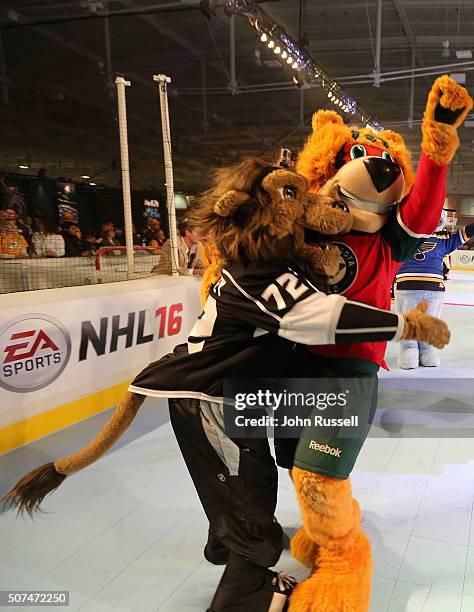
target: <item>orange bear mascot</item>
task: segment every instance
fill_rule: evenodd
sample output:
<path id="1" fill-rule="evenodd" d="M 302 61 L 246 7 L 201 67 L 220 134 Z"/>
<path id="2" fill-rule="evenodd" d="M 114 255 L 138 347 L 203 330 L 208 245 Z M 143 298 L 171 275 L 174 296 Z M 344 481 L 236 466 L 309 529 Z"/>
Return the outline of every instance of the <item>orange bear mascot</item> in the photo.
<path id="1" fill-rule="evenodd" d="M 299 155 L 296 170 L 311 181 L 311 192 L 346 202 L 353 217 L 352 230 L 343 236 L 329 237 L 330 248 L 339 250 L 341 260 L 338 272 L 327 280 L 328 291 L 380 308 L 390 308 L 390 288 L 398 268 L 437 227 L 445 199 L 447 167 L 459 144 L 457 130 L 474 104 L 467 91 L 448 76 L 442 76 L 435 81 L 429 94 L 422 124 L 422 150 L 415 179 L 410 164 L 410 155 L 400 134 L 387 130 L 377 133 L 366 127 L 348 127 L 336 112 L 322 110 L 314 114 L 312 124 L 313 130 Z M 305 525 L 292 540 L 292 555 L 313 569 L 311 576 L 297 586 L 290 600 L 290 612 L 367 612 L 369 608 L 372 565 L 369 541 L 361 529 L 361 510 L 352 496 L 349 476 L 364 440 L 309 440 L 303 436 L 297 446 L 292 477 Z M 385 342 L 352 343 L 349 335 L 347 344 L 311 347 L 306 376 L 366 377 L 375 381 L 374 392 L 365 405 L 359 407 L 369 427 L 376 407 L 376 381 L 378 368 L 384 365 Z M 319 441 L 327 447 L 338 447 L 341 456 L 330 456 L 315 449 Z M 315 253 L 316 262 L 321 252 L 319 248 Z"/>

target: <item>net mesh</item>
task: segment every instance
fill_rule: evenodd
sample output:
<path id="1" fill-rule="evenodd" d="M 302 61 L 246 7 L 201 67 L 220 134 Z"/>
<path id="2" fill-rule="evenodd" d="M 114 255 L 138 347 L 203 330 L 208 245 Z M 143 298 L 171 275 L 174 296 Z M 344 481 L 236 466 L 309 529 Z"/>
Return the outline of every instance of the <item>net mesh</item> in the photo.
<path id="1" fill-rule="evenodd" d="M 95 185 L 88 182 L 79 183 L 68 180 L 10 174 L 2 174 L 0 178 L 0 293 L 6 293 L 112 282 L 148 276 L 158 263 L 160 248 L 167 238 L 167 220 L 163 194 L 132 190 L 133 237 L 135 266 L 132 274 L 128 272 L 125 240 L 122 189 Z"/>

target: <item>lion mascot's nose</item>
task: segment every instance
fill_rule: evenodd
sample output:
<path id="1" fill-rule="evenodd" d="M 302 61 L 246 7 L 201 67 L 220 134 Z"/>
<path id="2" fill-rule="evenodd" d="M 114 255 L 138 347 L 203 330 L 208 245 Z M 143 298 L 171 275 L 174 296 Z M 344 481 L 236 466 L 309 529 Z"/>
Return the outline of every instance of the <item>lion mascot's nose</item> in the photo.
<path id="1" fill-rule="evenodd" d="M 375 187 L 379 193 L 383 192 L 395 182 L 401 173 L 401 169 L 399 165 L 392 161 L 379 157 L 370 157 L 363 161 L 367 170 Z"/>

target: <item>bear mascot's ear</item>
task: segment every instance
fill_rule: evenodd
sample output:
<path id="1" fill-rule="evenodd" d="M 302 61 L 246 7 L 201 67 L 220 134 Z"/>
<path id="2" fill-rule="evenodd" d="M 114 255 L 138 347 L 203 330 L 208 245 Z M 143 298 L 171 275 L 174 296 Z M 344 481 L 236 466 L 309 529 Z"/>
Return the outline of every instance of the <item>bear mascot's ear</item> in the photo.
<path id="1" fill-rule="evenodd" d="M 400 166 L 403 172 L 405 180 L 405 183 L 403 195 L 407 195 L 413 186 L 415 176 L 411 162 L 411 154 L 402 136 L 398 133 L 391 130 L 383 130 L 377 134 L 377 137 L 387 142 L 389 145 L 388 151 Z"/>
<path id="2" fill-rule="evenodd" d="M 346 142 L 351 142 L 351 130 L 345 125 L 341 116 L 337 112 L 326 110 L 320 110 L 313 114 L 312 123 L 312 131 L 298 157 L 296 167 L 296 171 L 310 180 L 311 184 L 311 191 L 316 192 L 336 173 L 335 165 L 338 152 Z"/>
<path id="3" fill-rule="evenodd" d="M 312 125 L 313 131 L 317 131 L 326 124 L 344 125 L 343 119 L 337 112 L 328 110 L 319 110 L 313 114 L 312 121 Z"/>
<path id="4" fill-rule="evenodd" d="M 245 192 L 230 190 L 219 197 L 214 206 L 214 210 L 220 217 L 230 217 L 241 205 L 250 200 L 250 196 Z"/>

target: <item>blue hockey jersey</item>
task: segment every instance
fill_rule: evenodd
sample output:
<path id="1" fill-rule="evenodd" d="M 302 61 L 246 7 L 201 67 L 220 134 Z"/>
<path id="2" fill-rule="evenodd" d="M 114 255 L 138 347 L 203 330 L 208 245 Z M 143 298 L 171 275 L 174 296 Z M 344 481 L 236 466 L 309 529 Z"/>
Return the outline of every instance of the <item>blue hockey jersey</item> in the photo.
<path id="1" fill-rule="evenodd" d="M 445 287 L 443 279 L 443 258 L 457 249 L 474 235 L 474 223 L 461 229 L 454 234 L 437 233 L 425 240 L 410 259 L 401 266 L 396 276 L 396 290 L 417 290 L 444 291 Z"/>

